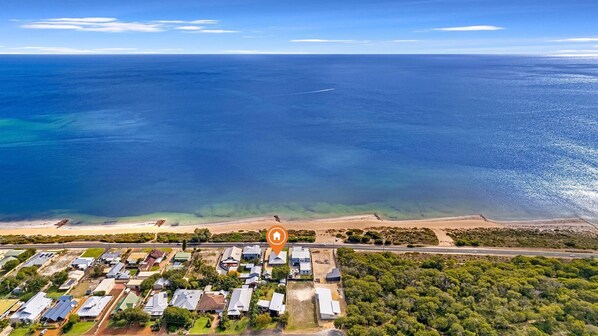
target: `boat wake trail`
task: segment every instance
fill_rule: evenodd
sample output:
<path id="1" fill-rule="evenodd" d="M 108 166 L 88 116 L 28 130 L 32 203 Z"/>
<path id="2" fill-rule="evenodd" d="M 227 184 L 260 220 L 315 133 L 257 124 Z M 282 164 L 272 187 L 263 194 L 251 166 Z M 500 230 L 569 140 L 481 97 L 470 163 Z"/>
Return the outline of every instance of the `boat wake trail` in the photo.
<path id="1" fill-rule="evenodd" d="M 284 96 L 289 96 L 300 95 L 311 94 L 327 92 L 336 90 L 334 89 L 336 88 L 329 88 L 325 89 L 311 91 L 299 92 L 286 94 L 276 95 L 273 97 Z"/>

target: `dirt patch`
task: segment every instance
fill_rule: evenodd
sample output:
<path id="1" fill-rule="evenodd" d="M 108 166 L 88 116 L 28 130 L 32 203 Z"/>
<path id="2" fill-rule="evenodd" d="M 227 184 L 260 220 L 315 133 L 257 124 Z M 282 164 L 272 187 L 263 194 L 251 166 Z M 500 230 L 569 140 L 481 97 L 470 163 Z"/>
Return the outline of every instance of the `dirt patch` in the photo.
<path id="1" fill-rule="evenodd" d="M 454 242 L 452 238 L 451 237 L 447 235 L 446 231 L 442 229 L 432 229 L 432 230 L 436 235 L 439 242 L 438 246 L 454 246 Z"/>
<path id="2" fill-rule="evenodd" d="M 315 290 L 312 282 L 289 282 L 287 286 L 287 307 L 289 314 L 289 322 L 286 330 L 290 332 L 295 332 L 314 331 L 318 329 L 318 326 L 316 318 L 315 297 Z"/>
<path id="3" fill-rule="evenodd" d="M 64 252 L 54 257 L 52 261 L 38 271 L 40 274 L 46 276 L 50 276 L 67 268 L 69 268 L 72 261 L 83 253 L 86 250 L 78 249 L 69 249 Z"/>
<path id="4" fill-rule="evenodd" d="M 205 263 L 205 264 L 216 267 L 218 262 L 219 258 L 223 251 L 223 249 L 216 249 L 202 248 L 201 250 L 197 252 L 202 259 Z"/>
<path id="5" fill-rule="evenodd" d="M 312 252 L 314 280 L 318 282 L 325 282 L 326 276 L 332 269 L 336 267 L 335 260 L 333 256 L 333 251 L 328 249 L 313 249 Z"/>

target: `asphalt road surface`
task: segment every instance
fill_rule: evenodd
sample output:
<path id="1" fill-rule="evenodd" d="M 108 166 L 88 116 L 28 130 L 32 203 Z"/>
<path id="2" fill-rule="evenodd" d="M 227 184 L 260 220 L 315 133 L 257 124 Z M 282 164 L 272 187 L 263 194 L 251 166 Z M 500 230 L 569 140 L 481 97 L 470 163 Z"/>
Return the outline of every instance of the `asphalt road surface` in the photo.
<path id="1" fill-rule="evenodd" d="M 539 256 L 559 258 L 598 258 L 598 253 L 594 252 L 585 252 L 558 250 L 529 249 L 521 248 L 455 247 L 442 247 L 434 246 L 418 247 L 388 246 L 357 244 L 312 243 L 288 243 L 287 246 L 303 246 L 311 248 L 328 249 L 334 249 L 340 247 L 346 247 L 361 251 L 373 251 L 412 252 L 438 254 L 492 255 L 499 256 Z M 181 247 L 181 243 L 114 243 L 92 242 L 71 242 L 69 243 L 1 245 L 0 249 L 25 248 L 49 249 L 64 248 L 142 248 Z M 207 248 L 216 248 L 236 246 L 257 245 L 267 246 L 267 243 L 209 243 L 187 243 L 188 248 L 200 247 Z"/>

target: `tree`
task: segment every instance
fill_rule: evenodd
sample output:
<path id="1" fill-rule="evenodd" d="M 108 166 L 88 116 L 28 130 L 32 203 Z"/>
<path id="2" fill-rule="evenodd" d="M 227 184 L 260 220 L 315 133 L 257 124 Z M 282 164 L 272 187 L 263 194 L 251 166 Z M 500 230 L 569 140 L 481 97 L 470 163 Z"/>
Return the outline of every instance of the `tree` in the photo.
<path id="1" fill-rule="evenodd" d="M 275 280 L 280 280 L 285 279 L 288 275 L 290 271 L 290 270 L 289 266 L 285 264 L 280 266 L 273 267 L 272 272 L 272 278 Z"/>
<path id="2" fill-rule="evenodd" d="M 146 292 L 152 289 L 155 282 L 160 278 L 160 274 L 158 274 L 156 273 L 147 278 L 142 281 L 140 285 L 140 289 L 142 292 Z"/>
<path id="3" fill-rule="evenodd" d="M 255 320 L 255 326 L 258 328 L 263 328 L 267 327 L 271 322 L 272 324 L 272 319 L 270 315 L 266 313 L 265 313 L 258 315 Z"/>
<path id="4" fill-rule="evenodd" d="M 140 308 L 127 308 L 118 312 L 114 315 L 113 319 L 117 321 L 127 321 L 127 323 L 142 323 L 150 321 L 151 316 L 142 309 Z"/>
<path id="5" fill-rule="evenodd" d="M 165 324 L 166 322 L 167 327 L 183 328 L 187 328 L 191 326 L 193 322 L 193 320 L 191 312 L 183 308 L 171 306 L 165 309 L 163 315 L 163 320 Z"/>
<path id="6" fill-rule="evenodd" d="M 288 311 L 284 311 L 286 312 L 282 314 L 278 317 L 278 320 L 282 325 L 285 328 L 288 323 L 289 315 Z"/>
<path id="7" fill-rule="evenodd" d="M 195 229 L 193 237 L 191 238 L 191 242 L 208 242 L 212 235 L 208 228 L 198 228 L 196 229 Z"/>
<path id="8" fill-rule="evenodd" d="M 93 278 L 98 278 L 102 276 L 104 272 L 103 266 L 98 264 L 99 265 L 95 265 L 92 269 L 90 275 Z"/>
<path id="9" fill-rule="evenodd" d="M 184 252 L 187 248 L 187 240 L 185 239 L 183 239 L 182 244 L 182 249 Z"/>
<path id="10" fill-rule="evenodd" d="M 8 272 L 12 270 L 17 267 L 20 263 L 20 261 L 18 260 L 10 260 L 4 264 L 2 268 L 4 272 Z"/>
<path id="11" fill-rule="evenodd" d="M 62 270 L 64 271 L 58 272 L 52 275 L 52 279 L 51 280 L 53 285 L 55 286 L 59 286 L 65 282 L 68 278 L 68 273 L 66 270 Z"/>
<path id="12" fill-rule="evenodd" d="M 80 316 L 77 314 L 71 314 L 69 317 L 68 321 L 65 323 L 62 329 L 63 334 L 64 333 L 68 333 L 71 330 L 74 325 L 80 321 Z"/>

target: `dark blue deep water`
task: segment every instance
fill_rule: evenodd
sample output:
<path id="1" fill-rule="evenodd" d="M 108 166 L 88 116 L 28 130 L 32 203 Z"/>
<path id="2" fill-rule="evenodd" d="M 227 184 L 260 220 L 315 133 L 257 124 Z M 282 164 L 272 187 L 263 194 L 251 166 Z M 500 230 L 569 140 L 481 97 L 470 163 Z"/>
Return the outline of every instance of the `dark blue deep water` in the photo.
<path id="1" fill-rule="evenodd" d="M 224 217 L 244 217 L 277 213 L 290 218 L 338 215 L 377 211 L 394 218 L 416 218 L 481 213 L 497 219 L 579 216 L 594 220 L 598 218 L 598 60 L 498 56 L 141 56 L 0 56 L 0 219 L 37 218 L 66 215 L 88 218 L 133 216 L 169 212 L 171 216 L 197 216 L 205 220 Z"/>

